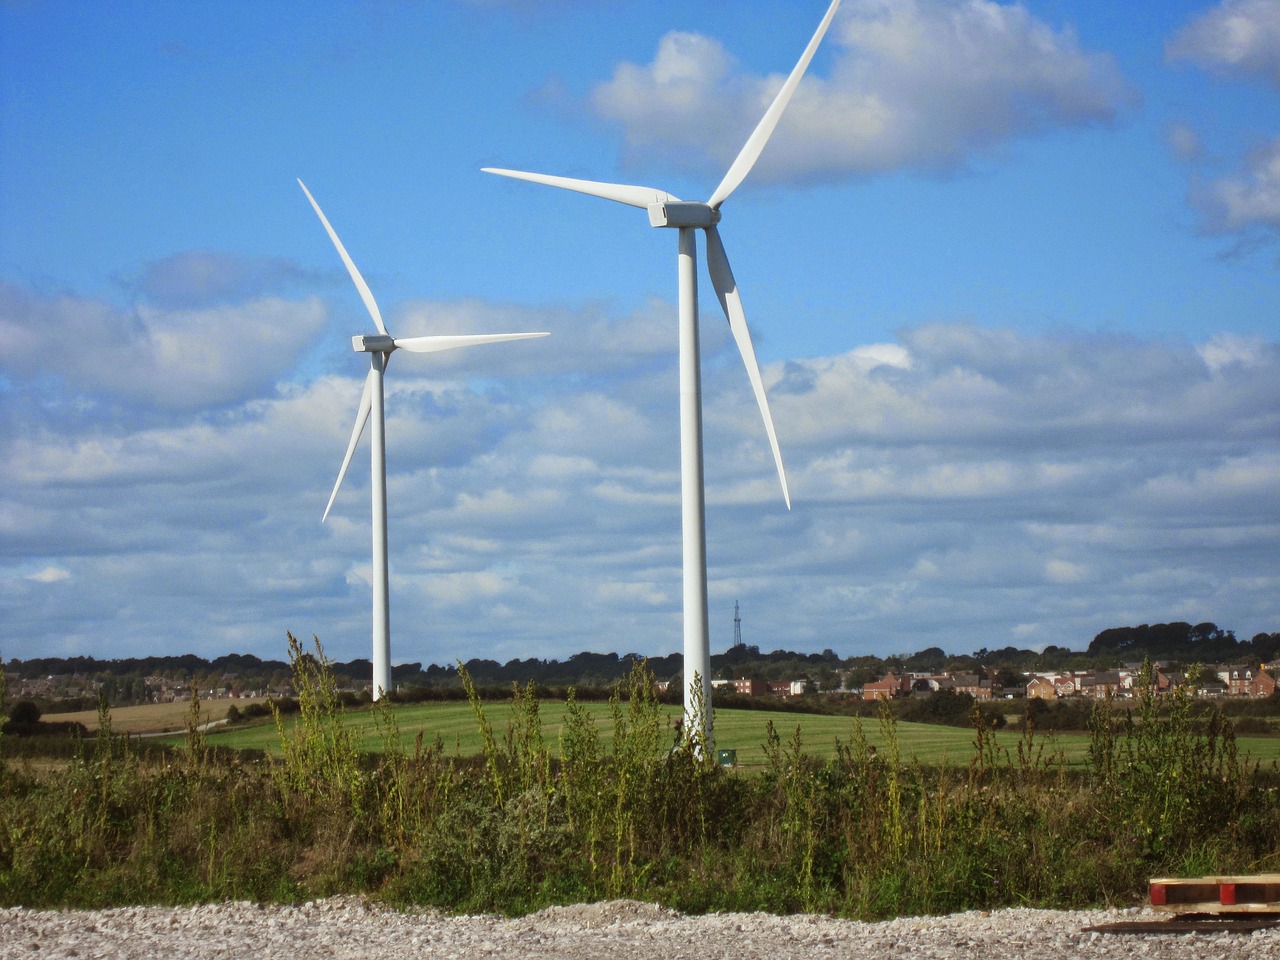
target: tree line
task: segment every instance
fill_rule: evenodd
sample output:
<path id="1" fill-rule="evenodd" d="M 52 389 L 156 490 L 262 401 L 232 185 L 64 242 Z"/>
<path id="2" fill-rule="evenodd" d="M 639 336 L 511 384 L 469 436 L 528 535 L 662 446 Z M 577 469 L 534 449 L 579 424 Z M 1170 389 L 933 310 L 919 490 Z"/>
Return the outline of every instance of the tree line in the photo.
<path id="1" fill-rule="evenodd" d="M 975 673 L 1008 685 L 1020 684 L 1023 673 L 1079 669 L 1110 669 L 1145 658 L 1188 665 L 1226 662 L 1258 664 L 1280 657 L 1280 632 L 1260 633 L 1244 641 L 1213 623 L 1171 623 L 1111 628 L 1098 633 L 1083 652 L 1051 645 L 1040 651 L 1011 647 L 955 655 L 933 645 L 911 654 L 841 656 L 831 649 L 811 654 L 779 649 L 764 653 L 757 645 L 739 643 L 710 658 L 714 679 L 807 679 L 820 691 L 857 688 L 890 672 Z M 149 692 L 143 678 L 161 678 L 225 692 L 286 693 L 292 669 L 287 661 L 263 659 L 251 654 L 230 654 L 211 659 L 186 654 L 114 659 L 84 656 L 11 659 L 3 667 L 12 680 L 76 676 L 97 682 L 83 709 L 96 706 L 100 692 L 112 707 L 147 701 Z M 515 658 L 505 662 L 475 657 L 463 664 L 477 686 L 508 688 L 514 683 L 550 688 L 610 688 L 643 660 L 656 678 L 681 685 L 682 658 L 678 653 L 661 657 L 582 651 L 566 659 Z M 461 687 L 457 664 L 438 665 L 416 662 L 392 666 L 393 684 L 411 697 L 413 689 L 441 690 Z M 330 664 L 339 683 L 357 690 L 366 685 L 373 669 L 368 658 Z"/>

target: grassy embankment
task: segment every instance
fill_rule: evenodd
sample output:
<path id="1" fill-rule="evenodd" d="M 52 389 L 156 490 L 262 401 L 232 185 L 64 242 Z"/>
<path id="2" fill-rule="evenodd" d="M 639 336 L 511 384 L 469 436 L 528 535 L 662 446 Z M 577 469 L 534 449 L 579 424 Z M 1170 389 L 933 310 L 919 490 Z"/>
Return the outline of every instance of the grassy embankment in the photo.
<path id="1" fill-rule="evenodd" d="M 877 724 L 844 720 L 820 734 L 822 718 L 788 715 L 779 735 L 762 715 L 718 716 L 721 743 L 747 753 L 760 742 L 759 764 L 749 774 L 721 769 L 691 743 L 673 751 L 667 709 L 654 700 L 650 678 L 639 671 L 621 687 L 606 712 L 572 701 L 552 708 L 524 690 L 501 710 L 473 699 L 467 740 L 442 728 L 447 708 L 438 706 L 348 714 L 339 707 L 331 676 L 291 638 L 301 716 L 275 731 L 279 760 L 249 761 L 218 749 L 198 729 L 201 704 L 193 703 L 183 746 L 149 754 L 112 731 L 111 718 L 59 777 L 30 776 L 20 766 L 0 768 L 0 904 L 88 905 L 233 899 L 294 900 L 352 891 L 457 910 L 519 912 L 558 902 L 634 896 L 686 910 L 816 911 L 870 917 L 1026 904 L 1060 907 L 1136 900 L 1152 875 L 1256 872 L 1280 868 L 1280 780 L 1274 770 L 1243 762 L 1222 716 L 1195 719 L 1185 690 L 1163 699 L 1144 693 L 1130 715 L 1099 706 L 1080 763 L 1069 766 L 1056 746 L 1033 735 L 997 737 L 981 722 L 968 732 L 928 727 L 928 738 L 955 737 L 943 751 L 951 766 L 908 759 L 908 730 L 885 713 Z M 409 733 L 408 722 L 420 715 L 424 737 Z"/>

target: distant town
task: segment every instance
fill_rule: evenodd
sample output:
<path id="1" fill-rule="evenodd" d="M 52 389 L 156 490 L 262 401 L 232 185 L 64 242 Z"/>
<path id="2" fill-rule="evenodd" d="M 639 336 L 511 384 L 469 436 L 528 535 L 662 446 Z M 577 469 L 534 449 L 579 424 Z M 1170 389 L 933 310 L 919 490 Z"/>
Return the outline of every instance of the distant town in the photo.
<path id="1" fill-rule="evenodd" d="M 1200 698 L 1265 698 L 1275 695 L 1280 674 L 1280 633 L 1260 633 L 1245 642 L 1212 623 L 1173 623 L 1114 628 L 1098 634 L 1083 652 L 1053 646 L 1041 651 L 1006 648 L 953 656 L 934 646 L 909 655 L 841 657 L 830 649 L 813 655 L 780 650 L 762 654 L 758 646 L 739 643 L 711 658 L 716 699 L 763 698 L 788 702 L 822 693 L 830 698 L 866 701 L 927 697 L 942 692 L 984 701 L 1020 699 L 1054 700 L 1128 698 L 1145 683 L 1158 693 L 1187 678 Z M 8 700 L 34 700 L 45 713 L 92 708 L 104 700 L 110 707 L 190 699 L 193 685 L 201 699 L 287 697 L 293 694 L 290 664 L 237 654 L 207 660 L 191 655 L 105 660 L 88 657 L 16 659 L 4 663 Z M 607 689 L 628 673 L 641 656 L 583 652 L 562 661 L 527 658 L 506 663 L 474 658 L 463 665 L 477 685 L 509 691 L 512 684 L 530 684 L 547 689 Z M 458 667 L 410 663 L 392 669 L 396 692 L 409 700 L 460 688 Z M 358 695 L 369 690 L 370 663 L 360 659 L 331 665 L 343 688 Z M 646 659 L 661 689 L 682 689 L 681 657 L 675 655 Z"/>

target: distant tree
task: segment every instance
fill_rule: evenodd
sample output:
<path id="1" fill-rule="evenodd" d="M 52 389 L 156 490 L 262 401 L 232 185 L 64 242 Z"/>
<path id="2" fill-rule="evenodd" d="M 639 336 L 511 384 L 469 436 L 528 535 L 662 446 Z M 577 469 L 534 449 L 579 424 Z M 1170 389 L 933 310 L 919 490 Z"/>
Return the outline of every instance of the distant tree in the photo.
<path id="1" fill-rule="evenodd" d="M 909 656 L 905 662 L 906 669 L 913 672 L 940 671 L 947 659 L 946 652 L 937 646 L 927 648 Z"/>
<path id="2" fill-rule="evenodd" d="M 1280 633 L 1258 633 L 1250 640 L 1248 645 L 1252 660 L 1261 663 L 1276 659 L 1280 654 Z"/>
<path id="3" fill-rule="evenodd" d="M 993 679 L 993 685 L 1006 689 L 1019 688 L 1025 686 L 1025 679 L 1022 675 L 1007 667 L 1003 667 L 995 672 Z"/>
<path id="4" fill-rule="evenodd" d="M 846 686 L 856 689 L 876 680 L 883 676 L 885 672 L 882 665 L 860 665 L 849 668 L 846 672 L 845 677 Z"/>
<path id="5" fill-rule="evenodd" d="M 41 711 L 37 704 L 30 700 L 20 700 L 9 710 L 8 719 L 15 724 L 27 726 L 38 724 L 42 715 Z"/>
<path id="6" fill-rule="evenodd" d="M 1209 665 L 1203 665 L 1193 671 L 1188 671 L 1187 677 L 1195 686 L 1216 682 L 1220 679 L 1214 667 Z"/>
<path id="7" fill-rule="evenodd" d="M 840 685 L 840 675 L 829 667 L 823 666 L 812 672 L 811 679 L 817 689 L 824 691 L 830 691 L 838 689 Z"/>
<path id="8" fill-rule="evenodd" d="M 1046 701 L 1039 697 L 1030 697 L 1026 699 L 1024 711 L 1024 723 L 1030 724 L 1035 728 L 1042 728 L 1042 722 L 1051 709 Z"/>
<path id="9" fill-rule="evenodd" d="M 953 690 L 943 689 L 928 696 L 912 698 L 902 702 L 898 719 L 910 722 L 933 723 L 962 726 L 967 724 L 975 699 L 968 693 L 957 693 Z"/>

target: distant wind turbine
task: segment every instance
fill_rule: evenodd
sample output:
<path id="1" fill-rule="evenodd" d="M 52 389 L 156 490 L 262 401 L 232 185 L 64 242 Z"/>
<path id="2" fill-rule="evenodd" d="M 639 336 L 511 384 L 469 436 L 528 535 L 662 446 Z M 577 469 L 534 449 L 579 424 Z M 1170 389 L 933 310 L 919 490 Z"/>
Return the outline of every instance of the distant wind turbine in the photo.
<path id="1" fill-rule="evenodd" d="M 371 444 L 372 539 L 372 628 L 373 698 L 377 699 L 391 691 L 385 437 L 383 378 L 391 353 L 398 349 L 416 353 L 431 353 L 483 344 L 548 336 L 547 332 L 474 335 L 454 335 L 395 338 L 389 335 L 372 293 L 315 199 L 299 178 L 298 182 L 341 257 L 378 331 L 377 335 L 352 336 L 353 351 L 369 353 L 371 362 L 347 450 L 322 519 L 326 519 L 340 488 L 365 425 L 372 417 Z"/>
<path id="2" fill-rule="evenodd" d="M 750 172 L 776 127 L 833 18 L 841 0 L 833 0 L 803 54 L 711 197 L 705 203 L 682 201 L 664 191 L 649 187 L 597 182 L 498 168 L 482 168 L 486 172 L 558 187 L 646 209 L 651 226 L 678 228 L 679 352 L 682 518 L 683 542 L 684 730 L 701 733 L 705 750 L 713 745 L 710 710 L 697 711 L 697 701 L 709 705 L 711 696 L 706 583 L 705 518 L 697 303 L 696 229 L 706 233 L 708 271 L 747 372 L 763 420 L 788 510 L 790 501 L 784 468 L 768 403 L 736 283 L 716 226 L 721 218 L 720 207 Z M 697 672 L 703 689 L 697 698 L 692 679 Z"/>

